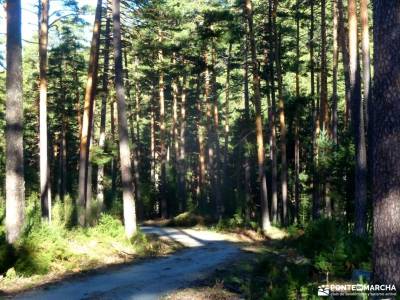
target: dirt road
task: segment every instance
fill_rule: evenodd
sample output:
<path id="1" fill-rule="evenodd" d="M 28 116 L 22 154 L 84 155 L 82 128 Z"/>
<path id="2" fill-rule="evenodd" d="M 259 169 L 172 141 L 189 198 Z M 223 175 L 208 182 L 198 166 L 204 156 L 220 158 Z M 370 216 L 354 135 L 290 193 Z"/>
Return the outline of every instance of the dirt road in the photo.
<path id="1" fill-rule="evenodd" d="M 144 262 L 131 265 L 112 271 L 79 279 L 72 279 L 49 287 L 35 290 L 19 295 L 14 299 L 52 299 L 56 300 L 69 299 L 123 299 L 146 300 L 158 299 L 162 296 L 174 290 L 188 286 L 192 283 L 209 275 L 220 265 L 238 257 L 241 252 L 239 245 L 229 242 L 229 236 L 209 231 L 202 230 L 147 227 L 142 227 L 143 232 L 156 234 L 179 242 L 188 248 L 178 252 L 168 257 L 151 259 Z"/>

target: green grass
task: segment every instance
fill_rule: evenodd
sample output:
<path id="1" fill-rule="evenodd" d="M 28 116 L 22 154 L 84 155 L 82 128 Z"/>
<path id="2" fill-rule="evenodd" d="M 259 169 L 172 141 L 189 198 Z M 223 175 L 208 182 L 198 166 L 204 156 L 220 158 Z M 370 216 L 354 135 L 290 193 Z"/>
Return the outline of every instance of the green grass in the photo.
<path id="1" fill-rule="evenodd" d="M 23 235 L 15 245 L 11 246 L 7 244 L 5 240 L 4 227 L 0 227 L 0 272 L 4 277 L 0 284 L 2 291 L 15 291 L 41 283 L 51 281 L 65 275 L 76 273 L 110 265 L 125 263 L 141 257 L 160 255 L 176 250 L 180 245 L 160 240 L 153 236 L 144 235 L 140 231 L 130 240 L 125 237 L 123 224 L 119 219 L 107 214 L 101 214 L 96 226 L 85 228 L 68 228 L 57 222 L 50 225 L 39 222 L 34 222 L 27 226 Z"/>
<path id="2" fill-rule="evenodd" d="M 310 223 L 304 230 L 293 226 L 288 229 L 288 237 L 282 240 L 268 240 L 262 247 L 262 252 L 258 254 L 253 254 L 252 258 L 247 258 L 236 262 L 216 272 L 206 285 L 211 286 L 217 282 L 223 282 L 224 288 L 241 295 L 246 299 L 263 299 L 267 300 L 278 299 L 317 299 L 317 286 L 326 283 L 328 273 L 328 282 L 349 282 L 353 269 L 360 268 L 370 270 L 371 258 L 371 243 L 369 238 L 357 239 L 349 233 L 336 221 L 325 219 Z"/>

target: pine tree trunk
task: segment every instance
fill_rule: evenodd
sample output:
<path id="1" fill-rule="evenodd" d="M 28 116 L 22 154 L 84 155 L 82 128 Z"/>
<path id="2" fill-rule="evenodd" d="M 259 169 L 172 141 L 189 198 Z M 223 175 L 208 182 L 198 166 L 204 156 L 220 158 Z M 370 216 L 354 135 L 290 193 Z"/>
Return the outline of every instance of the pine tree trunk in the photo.
<path id="1" fill-rule="evenodd" d="M 213 44 L 212 55 L 211 74 L 213 106 L 213 116 L 212 141 L 215 154 L 215 161 L 212 167 L 213 169 L 213 186 L 216 205 L 216 214 L 218 218 L 221 218 L 225 210 L 223 202 L 221 196 L 221 157 L 220 153 L 219 128 L 220 127 L 219 120 L 219 106 L 217 90 L 217 76 L 215 67 L 216 65 L 216 53 L 215 47 Z"/>
<path id="2" fill-rule="evenodd" d="M 137 150 L 137 157 L 138 161 L 141 161 L 141 143 L 140 124 L 140 113 L 141 97 L 141 93 L 139 85 L 137 81 L 135 83 L 135 122 L 136 132 Z"/>
<path id="3" fill-rule="evenodd" d="M 275 34 L 276 18 L 275 20 L 276 12 L 275 7 L 273 7 L 273 1 L 271 0 L 269 2 L 269 15 L 268 17 L 270 25 L 268 29 L 268 35 L 270 50 L 270 56 L 268 60 L 269 64 L 269 75 L 270 79 L 269 86 L 271 98 L 271 105 L 269 111 L 270 150 L 271 172 L 271 212 L 272 220 L 273 224 L 277 224 L 278 220 L 278 188 L 277 179 L 278 175 L 277 160 L 276 130 L 276 105 L 275 82 L 275 74 L 274 61 L 276 64 L 275 58 L 275 54 L 276 48 L 274 34 Z"/>
<path id="4" fill-rule="evenodd" d="M 299 127 L 299 122 L 300 118 L 298 111 L 295 117 L 294 132 L 295 130 L 294 137 L 294 154 L 295 176 L 294 193 L 295 205 L 295 209 L 294 218 L 297 224 L 299 221 L 300 196 L 300 181 L 299 177 L 300 171 L 300 150 Z M 300 12 L 299 10 L 300 2 L 301 1 L 297 0 L 296 7 L 296 98 L 299 99 L 300 97 L 300 36 Z"/>
<path id="5" fill-rule="evenodd" d="M 137 182 L 136 195 L 137 202 L 138 206 L 138 218 L 143 218 L 144 216 L 143 205 L 140 186 L 141 178 L 141 164 L 140 166 L 141 158 L 141 146 L 140 123 L 140 111 L 141 97 L 141 93 L 137 77 L 135 79 L 135 104 L 133 117 L 135 117 L 133 121 L 134 125 L 132 129 L 132 137 L 136 139 L 134 144 L 135 146 L 134 152 L 135 150 L 134 165 L 134 170 L 135 182 Z M 136 56 L 134 61 L 135 69 L 136 73 L 139 63 Z"/>
<path id="6" fill-rule="evenodd" d="M 244 49 L 243 76 L 244 74 L 243 87 L 244 113 L 244 117 L 246 122 L 246 126 L 244 126 L 242 134 L 245 138 L 245 143 L 247 144 L 251 143 L 249 136 L 249 132 L 251 131 L 250 116 L 249 74 L 249 40 L 247 16 L 244 18 L 245 23 L 244 28 L 245 30 Z M 246 209 L 245 210 L 247 221 L 251 220 L 252 207 L 251 180 L 251 169 L 250 154 L 248 150 L 244 147 L 240 146 L 241 152 L 240 150 L 238 154 L 243 153 L 243 168 L 245 173 L 244 176 L 244 188 Z"/>
<path id="7" fill-rule="evenodd" d="M 140 174 L 138 156 L 138 142 L 136 136 L 134 123 L 135 115 L 135 109 L 134 104 L 131 98 L 131 88 L 129 76 L 129 71 L 128 58 L 127 51 L 124 51 L 125 75 L 126 89 L 127 97 L 129 101 L 128 109 L 131 113 L 129 115 L 129 124 L 131 133 L 132 149 L 132 154 L 131 162 L 133 163 L 133 167 L 135 192 L 135 198 L 138 205 L 141 203 L 140 182 Z M 135 93 L 140 93 L 137 89 Z"/>
<path id="8" fill-rule="evenodd" d="M 81 138 L 82 128 L 82 121 L 80 97 L 80 93 L 78 84 L 77 85 L 75 93 L 75 101 L 77 116 L 77 120 L 79 136 L 79 140 Z M 76 64 L 74 66 L 74 73 L 73 77 L 75 82 L 77 83 L 79 83 L 78 68 Z"/>
<path id="9" fill-rule="evenodd" d="M 120 11 L 120 0 L 113 0 L 113 39 L 115 68 L 115 82 L 116 96 L 118 108 L 118 121 L 119 143 L 119 147 L 121 170 L 122 187 L 123 197 L 123 208 L 125 233 L 128 238 L 132 238 L 136 231 L 136 217 L 135 200 L 134 196 L 135 192 L 135 187 L 133 183 L 131 164 L 131 155 L 129 145 L 129 140 L 127 119 L 126 112 L 125 91 L 123 77 L 123 68 L 122 51 L 121 34 Z"/>
<path id="10" fill-rule="evenodd" d="M 187 122 L 186 115 L 187 105 L 188 87 L 189 81 L 185 73 L 182 80 L 182 87 L 180 109 L 180 118 L 179 122 L 180 126 L 179 130 L 180 148 L 178 163 L 179 170 L 178 179 L 179 198 L 181 203 L 182 211 L 185 211 L 187 207 L 186 199 L 187 195 L 186 190 L 186 132 Z"/>
<path id="11" fill-rule="evenodd" d="M 48 144 L 47 121 L 47 59 L 48 37 L 48 24 L 49 0 L 41 0 L 39 42 L 39 81 L 40 105 L 39 103 L 40 110 L 39 114 L 40 114 L 39 146 L 40 150 L 40 184 L 41 206 L 42 218 L 50 222 L 51 220 L 51 201 L 50 192 L 51 188 L 50 186 L 48 158 Z"/>
<path id="12" fill-rule="evenodd" d="M 85 214 L 85 221 L 86 225 L 90 225 L 89 226 L 93 224 L 93 217 L 92 212 L 93 202 L 92 204 L 93 196 L 93 174 L 92 153 L 94 137 L 94 118 L 92 119 L 91 130 L 91 137 L 89 147 L 88 167 L 87 174 L 87 189 L 86 193 Z"/>
<path id="13" fill-rule="evenodd" d="M 205 150 L 204 137 L 205 128 L 203 124 L 202 115 L 202 102 L 200 98 L 200 84 L 201 86 L 200 72 L 197 77 L 196 99 L 197 103 L 197 134 L 199 150 L 199 159 L 198 184 L 197 195 L 199 208 L 204 209 L 204 204 L 206 172 Z"/>
<path id="14" fill-rule="evenodd" d="M 156 173 L 156 162 L 157 156 L 156 158 L 155 137 L 155 120 L 154 103 L 155 99 L 154 95 L 155 91 L 154 90 L 154 86 L 152 86 L 152 94 L 150 102 L 150 139 L 151 169 L 151 180 L 155 188 L 157 186 Z"/>
<path id="15" fill-rule="evenodd" d="M 166 141 L 167 136 L 166 135 L 165 112 L 165 107 L 164 84 L 164 72 L 162 69 L 162 65 L 164 58 L 162 48 L 158 52 L 158 60 L 160 64 L 159 79 L 159 112 L 160 136 L 160 194 L 161 214 L 162 218 L 168 218 L 168 207 L 166 190 L 167 186 L 166 177 L 167 150 Z M 159 42 L 162 42 L 162 38 L 163 37 L 159 36 Z"/>
<path id="16" fill-rule="evenodd" d="M 244 108 L 244 117 L 247 125 L 243 129 L 243 133 L 242 133 L 245 137 L 245 143 L 248 144 L 250 143 L 249 135 L 250 127 L 250 108 L 249 101 L 250 103 L 249 94 L 249 78 L 248 55 L 249 48 L 248 43 L 248 30 L 247 17 L 245 20 L 245 30 L 246 32 L 244 44 L 244 62 L 243 66 L 244 76 L 243 88 Z M 244 179 L 245 202 L 246 206 L 246 215 L 247 221 L 251 221 L 251 214 L 253 211 L 251 205 L 252 200 L 251 185 L 251 169 L 250 154 L 247 149 L 243 149 L 242 152 L 244 157 L 243 168 L 245 170 Z"/>
<path id="17" fill-rule="evenodd" d="M 313 173 L 312 177 L 313 183 L 312 208 L 312 215 L 313 219 L 319 218 L 319 180 L 317 172 L 318 170 L 318 158 L 317 133 L 319 124 L 318 115 L 318 106 L 314 103 L 316 102 L 315 97 L 315 70 L 314 47 L 314 42 L 315 20 L 315 5 L 314 0 L 311 0 L 310 27 L 309 41 L 310 47 L 310 76 L 311 80 L 310 84 L 310 88 L 312 100 L 312 104 L 313 136 L 312 138 L 313 142 L 312 152 L 313 162 L 312 164 L 313 168 Z"/>
<path id="18" fill-rule="evenodd" d="M 371 148 L 372 142 L 370 133 L 373 129 L 368 117 L 369 113 L 370 106 L 371 98 L 370 94 L 371 86 L 370 45 L 369 29 L 368 10 L 368 0 L 361 0 L 360 3 L 361 29 L 361 38 L 362 60 L 362 69 L 363 91 L 364 110 L 366 131 L 367 141 L 367 168 L 368 166 L 367 175 L 367 184 L 369 187 L 372 172 L 371 168 L 373 165 L 371 160 L 372 156 Z"/>
<path id="19" fill-rule="evenodd" d="M 369 112 L 374 112 L 370 119 L 373 123 L 373 160 L 373 256 L 373 281 L 377 284 L 394 284 L 398 292 L 400 288 L 400 257 L 399 253 L 400 245 L 400 178 L 399 174 L 400 166 L 400 125 L 398 117 L 400 113 L 400 87 L 399 83 L 400 73 L 400 58 L 398 45 L 400 44 L 400 25 L 399 21 L 400 9 L 400 1 L 381 1 L 373 0 L 374 42 L 374 89 L 372 106 Z"/>
<path id="20" fill-rule="evenodd" d="M 275 225 L 278 221 L 278 179 L 277 181 L 278 175 L 277 151 L 276 138 L 276 106 L 275 91 L 272 91 L 272 101 L 269 119 L 270 119 L 269 128 L 271 133 L 270 142 L 270 147 L 271 173 L 271 180 L 272 206 L 271 208 L 272 220 Z"/>
<path id="21" fill-rule="evenodd" d="M 310 16 L 310 23 L 309 40 L 310 60 L 310 92 L 312 97 L 316 96 L 315 95 L 315 72 L 314 51 L 314 34 L 315 26 L 314 24 L 315 20 L 314 11 L 315 7 L 314 0 L 310 0 L 310 11 L 311 9 Z"/>
<path id="22" fill-rule="evenodd" d="M 283 85 L 282 72 L 280 52 L 281 52 L 281 40 L 280 33 L 276 32 L 276 26 L 275 28 L 275 36 L 276 50 L 275 54 L 277 71 L 278 81 L 279 112 L 280 134 L 281 161 L 281 184 L 282 206 L 282 224 L 285 225 L 287 224 L 287 207 L 288 198 L 287 176 L 288 178 L 287 156 L 286 139 L 287 131 L 285 117 L 285 101 L 283 97 Z"/>
<path id="23" fill-rule="evenodd" d="M 64 108 L 62 106 L 61 111 L 61 130 L 58 143 L 59 143 L 59 150 L 58 154 L 59 164 L 58 190 L 58 196 L 63 203 L 66 190 L 66 124 L 65 117 L 66 113 Z M 66 90 L 64 82 L 64 75 L 63 70 L 66 66 L 61 63 L 58 65 L 59 71 L 59 93 L 61 97 L 61 102 L 64 103 L 66 102 Z"/>
<path id="24" fill-rule="evenodd" d="M 343 0 L 337 0 L 338 20 L 338 40 L 340 45 L 342 56 L 344 74 L 345 82 L 345 105 L 346 103 L 345 112 L 345 127 L 349 122 L 351 109 L 350 106 L 350 81 L 349 58 L 348 41 L 347 37 L 348 35 L 346 31 L 345 24 L 344 15 Z"/>
<path id="25" fill-rule="evenodd" d="M 104 57 L 103 64 L 102 92 L 101 112 L 100 121 L 99 147 L 103 152 L 105 148 L 106 132 L 106 124 L 107 102 L 108 95 L 109 71 L 109 65 L 110 49 L 111 39 L 110 35 L 111 27 L 111 19 L 108 15 L 106 20 L 105 37 L 105 46 L 103 52 Z M 97 201 L 102 212 L 104 209 L 104 164 L 98 165 L 97 178 Z"/>
<path id="26" fill-rule="evenodd" d="M 172 143 L 172 151 L 173 163 L 175 167 L 176 170 L 179 170 L 178 162 L 179 158 L 179 139 L 178 141 L 179 133 L 178 110 L 178 93 L 179 95 L 177 79 L 175 77 L 172 81 L 172 96 L 173 100 L 172 107 L 172 125 L 171 129 Z M 176 64 L 176 53 L 173 53 L 172 64 L 174 67 Z"/>
<path id="27" fill-rule="evenodd" d="M 232 43 L 229 43 L 228 53 L 228 57 L 226 69 L 226 76 L 225 99 L 224 112 L 225 116 L 224 137 L 224 164 L 223 168 L 224 184 L 224 190 L 227 191 L 228 185 L 228 165 L 229 145 L 229 141 L 230 121 L 229 123 L 230 117 L 230 93 L 231 85 L 230 87 L 231 67 L 232 45 Z"/>
<path id="28" fill-rule="evenodd" d="M 338 104 L 337 83 L 338 56 L 338 19 L 337 0 L 333 0 L 332 3 L 333 27 L 333 37 L 332 35 L 333 43 L 333 58 L 332 81 L 332 138 L 335 145 L 339 144 L 338 143 L 338 115 L 337 108 Z"/>
<path id="29" fill-rule="evenodd" d="M 327 51 L 326 18 L 326 0 L 321 0 L 321 46 L 320 51 L 321 53 L 320 58 L 321 56 L 320 89 L 320 121 L 321 130 L 325 133 L 327 137 L 332 137 L 331 131 L 329 111 L 328 104 L 327 67 Z M 325 178 L 322 182 L 322 190 L 323 198 L 325 201 L 325 210 L 326 216 L 331 217 L 331 200 L 329 192 L 329 188 L 330 184 L 329 179 Z"/>
<path id="30" fill-rule="evenodd" d="M 244 98 L 245 118 L 248 122 L 250 119 L 250 110 L 249 83 L 249 76 L 248 55 L 249 49 L 248 36 L 248 25 L 246 21 L 246 31 L 245 44 L 244 51 L 245 49 L 244 58 Z"/>
<path id="31" fill-rule="evenodd" d="M 102 0 L 98 0 L 97 5 L 90 52 L 88 76 L 85 95 L 82 125 L 82 131 L 80 145 L 79 174 L 79 192 L 77 204 L 78 222 L 80 226 L 85 226 L 85 208 L 87 199 L 89 155 L 91 134 L 91 127 L 93 115 L 94 103 L 97 81 L 98 61 L 100 37 L 101 20 L 102 4 Z"/>
<path id="32" fill-rule="evenodd" d="M 113 201 L 116 194 L 116 182 L 117 176 L 116 172 L 117 170 L 117 160 L 115 156 L 113 155 L 111 162 L 111 199 L 113 199 Z M 115 132 L 115 126 L 116 121 L 115 114 L 116 109 L 115 104 L 117 103 L 113 99 L 110 103 L 110 119 L 111 135 L 112 141 L 116 141 Z"/>
<path id="33" fill-rule="evenodd" d="M 352 125 L 354 133 L 355 148 L 356 154 L 355 179 L 355 226 L 354 230 L 356 235 L 361 236 L 366 234 L 366 215 L 367 181 L 366 141 L 365 140 L 364 113 L 361 95 L 361 83 L 359 63 L 358 52 L 358 39 L 356 7 L 356 0 L 349 0 L 348 5 L 349 27 L 349 56 L 351 97 L 352 109 Z"/>
<path id="34" fill-rule="evenodd" d="M 264 147 L 263 126 L 262 121 L 261 98 L 260 88 L 259 65 L 257 59 L 257 51 L 253 28 L 253 13 L 251 0 L 245 0 L 245 12 L 247 17 L 249 32 L 249 37 L 251 53 L 252 63 L 254 97 L 254 101 L 256 117 L 256 126 L 257 148 L 258 176 L 260 187 L 261 216 L 262 229 L 267 231 L 270 226 L 270 222 L 268 202 L 267 188 L 265 172 L 265 152 Z"/>
<path id="35" fill-rule="evenodd" d="M 329 134 L 330 131 L 329 124 L 328 97 L 327 92 L 327 70 L 326 37 L 326 0 L 321 0 L 321 53 L 321 57 L 320 88 L 320 120 L 321 130 Z"/>
<path id="36" fill-rule="evenodd" d="M 11 244 L 16 242 L 21 233 L 24 221 L 24 200 L 25 196 L 23 142 L 23 93 L 22 86 L 23 82 L 22 71 L 21 19 L 21 0 L 9 0 L 6 2 L 7 24 L 6 60 L 7 64 L 6 87 L 6 113 L 5 111 L 6 123 L 5 133 L 6 139 L 6 214 L 5 220 L 6 234 L 7 242 Z"/>
<path id="37" fill-rule="evenodd" d="M 64 202 L 64 198 L 66 193 L 66 171 L 67 173 L 66 166 L 66 142 L 65 123 L 63 119 L 59 143 L 59 154 L 58 152 L 59 158 L 59 195 L 61 202 Z"/>
<path id="38" fill-rule="evenodd" d="M 213 183 L 212 181 L 214 177 L 213 171 L 214 158 L 214 154 L 211 143 L 212 141 L 212 118 L 211 120 L 212 112 L 212 108 L 210 98 L 210 70 L 207 48 L 203 54 L 205 67 L 204 74 L 204 104 L 206 111 L 206 123 L 204 127 L 205 130 L 203 138 L 205 141 L 205 161 L 206 166 L 205 179 L 209 190 L 211 186 L 211 190 L 213 193 Z M 207 194 L 208 200 L 216 200 L 212 198 L 212 193 L 208 192 Z M 215 213 L 215 206 L 213 210 Z"/>

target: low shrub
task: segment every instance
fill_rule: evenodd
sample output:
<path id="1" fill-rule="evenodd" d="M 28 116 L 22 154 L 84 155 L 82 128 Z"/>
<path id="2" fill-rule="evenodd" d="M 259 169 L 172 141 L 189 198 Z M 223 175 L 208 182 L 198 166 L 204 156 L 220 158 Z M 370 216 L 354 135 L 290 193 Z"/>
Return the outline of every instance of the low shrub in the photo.
<path id="1" fill-rule="evenodd" d="M 29 222 L 22 236 L 15 245 L 11 246 L 6 243 L 4 231 L 0 226 L 0 273 L 5 274 L 7 280 L 12 280 L 11 274 L 16 278 L 23 277 L 29 277 L 33 275 L 42 275 L 52 272 L 59 272 L 83 270 L 110 263 L 120 263 L 139 255 L 155 255 L 160 247 L 157 240 L 149 238 L 139 231 L 131 241 L 126 238 L 122 221 L 108 214 L 103 213 L 99 218 L 97 225 L 92 227 L 66 229 L 66 224 L 61 218 L 51 224 L 33 222 Z"/>
<path id="2" fill-rule="evenodd" d="M 121 221 L 112 216 L 108 214 L 102 213 L 100 216 L 99 220 L 97 225 L 88 229 L 89 231 L 103 235 L 108 237 L 124 239 L 125 238 L 124 227 Z"/>
<path id="3" fill-rule="evenodd" d="M 29 233 L 25 234 L 15 246 L 17 255 L 17 259 L 14 267 L 18 275 L 29 276 L 36 274 L 45 274 L 49 272 L 53 263 L 57 261 L 68 260 L 68 257 L 71 255 L 68 250 L 68 241 L 66 237 L 67 235 L 64 228 L 57 226 L 51 226 L 46 224 L 42 224 L 31 229 Z"/>
<path id="4" fill-rule="evenodd" d="M 326 219 L 321 219 L 311 223 L 306 228 L 304 234 L 299 239 L 298 248 L 304 255 L 312 260 L 315 268 L 321 272 L 326 273 L 330 273 L 337 276 L 345 276 L 350 274 L 353 269 L 367 266 L 370 260 L 371 246 L 370 238 L 362 238 L 356 237 L 346 231 L 340 223 L 334 220 Z"/>
<path id="5" fill-rule="evenodd" d="M 190 227 L 198 225 L 205 225 L 206 221 L 204 217 L 191 212 L 184 212 L 173 218 L 168 224 L 169 226 L 186 227 Z"/>

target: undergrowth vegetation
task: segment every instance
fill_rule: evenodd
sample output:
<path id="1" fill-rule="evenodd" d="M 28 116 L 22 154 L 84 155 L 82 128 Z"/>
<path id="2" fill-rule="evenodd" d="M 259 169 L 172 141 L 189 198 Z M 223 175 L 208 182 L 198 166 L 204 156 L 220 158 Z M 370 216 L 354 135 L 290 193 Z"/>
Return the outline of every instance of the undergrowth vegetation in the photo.
<path id="1" fill-rule="evenodd" d="M 357 237 L 347 231 L 340 223 L 333 220 L 326 219 L 322 219 L 311 223 L 307 226 L 303 235 L 299 238 L 297 247 L 302 254 L 311 259 L 314 267 L 325 274 L 336 276 L 347 276 L 351 274 L 352 270 L 360 268 L 365 269 L 370 271 L 371 267 L 370 261 L 371 249 L 371 240 L 367 237 L 365 238 Z"/>
<path id="2" fill-rule="evenodd" d="M 242 295 L 246 299 L 317 299 L 317 286 L 321 284 L 339 282 L 350 282 L 354 269 L 362 269 L 371 272 L 371 242 L 369 238 L 356 238 L 337 222 L 329 219 L 322 219 L 311 223 L 305 228 L 290 227 L 288 231 L 288 238 L 281 240 L 271 240 L 267 241 L 262 253 L 257 255 L 253 261 L 249 259 L 239 262 L 225 270 L 218 271 L 210 284 L 212 285 L 216 282 L 223 282 L 226 289 Z"/>
<path id="3" fill-rule="evenodd" d="M 139 231 L 132 239 L 128 240 L 125 235 L 124 227 L 120 219 L 113 215 L 104 213 L 99 216 L 97 225 L 91 227 L 81 228 L 70 227 L 71 222 L 68 218 L 72 216 L 67 204 L 65 210 L 55 210 L 53 222 L 49 224 L 40 221 L 40 213 L 32 198 L 28 202 L 26 211 L 27 220 L 23 235 L 15 245 L 6 244 L 4 226 L 0 226 L 0 286 L 3 291 L 11 291 L 27 284 L 29 286 L 39 282 L 44 283 L 54 277 L 90 270 L 105 266 L 127 262 L 139 257 L 167 254 L 179 247 L 179 245 L 158 239 L 154 236 L 148 236 Z M 4 215 L 0 215 L 0 220 L 4 219 Z"/>

